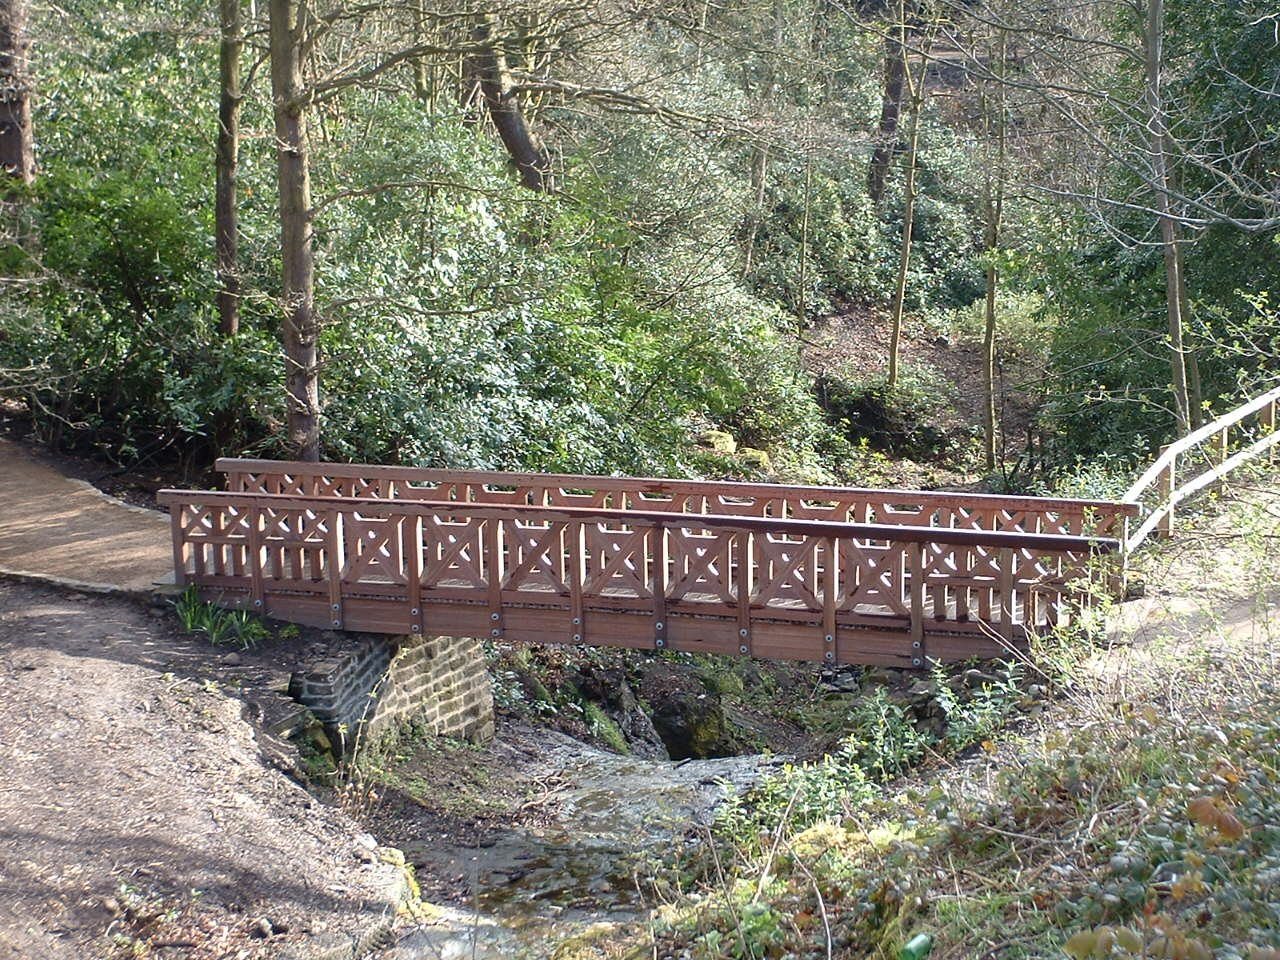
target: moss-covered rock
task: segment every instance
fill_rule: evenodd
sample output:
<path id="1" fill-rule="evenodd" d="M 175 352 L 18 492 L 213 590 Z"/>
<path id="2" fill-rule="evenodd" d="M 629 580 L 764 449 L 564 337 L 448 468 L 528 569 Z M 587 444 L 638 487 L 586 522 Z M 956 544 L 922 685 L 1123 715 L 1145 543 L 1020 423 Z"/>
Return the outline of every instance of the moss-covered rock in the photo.
<path id="1" fill-rule="evenodd" d="M 655 660 L 645 666 L 640 675 L 639 694 L 649 704 L 652 723 L 672 759 L 706 758 L 736 755 L 742 748 L 727 717 L 719 694 L 712 691 L 690 671 L 676 669 L 673 665 L 661 660 Z"/>
<path id="2" fill-rule="evenodd" d="M 719 430 L 708 430 L 701 434 L 698 439 L 701 446 L 719 454 L 731 455 L 738 451 L 738 444 L 732 435 L 725 431 Z"/>
<path id="3" fill-rule="evenodd" d="M 770 456 L 766 451 L 747 447 L 739 447 L 736 453 L 737 459 L 745 466 L 763 472 L 769 472 L 772 468 Z"/>

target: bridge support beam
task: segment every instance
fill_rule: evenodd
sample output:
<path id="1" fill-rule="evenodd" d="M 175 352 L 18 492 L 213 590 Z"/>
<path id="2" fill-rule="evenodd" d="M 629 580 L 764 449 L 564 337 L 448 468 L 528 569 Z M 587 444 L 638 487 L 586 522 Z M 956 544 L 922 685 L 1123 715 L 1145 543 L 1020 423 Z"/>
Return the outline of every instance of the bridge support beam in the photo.
<path id="1" fill-rule="evenodd" d="M 491 740 L 494 733 L 493 697 L 481 642 L 477 639 L 409 636 L 383 636 L 352 634 L 350 646 L 340 655 L 293 673 L 288 691 L 323 723 L 334 747 L 344 755 L 369 748 L 410 730 L 431 735 L 457 737 L 483 744 Z"/>

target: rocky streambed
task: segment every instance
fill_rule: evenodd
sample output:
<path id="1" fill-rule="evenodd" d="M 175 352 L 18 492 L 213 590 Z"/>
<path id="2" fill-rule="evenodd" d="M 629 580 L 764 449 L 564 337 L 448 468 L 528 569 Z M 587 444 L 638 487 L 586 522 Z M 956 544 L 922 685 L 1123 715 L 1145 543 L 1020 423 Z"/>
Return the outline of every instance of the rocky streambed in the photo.
<path id="1" fill-rule="evenodd" d="M 783 764 L 783 753 L 815 758 L 852 732 L 871 743 L 884 723 L 913 728 L 923 742 L 939 743 L 951 718 L 973 725 L 995 721 L 1012 709 L 1038 710 L 1044 689 L 969 667 L 944 678 L 895 671 L 746 664 L 735 674 L 709 675 L 687 665 L 641 660 L 632 664 L 577 662 L 555 674 L 556 662 L 542 666 L 551 684 L 531 679 L 531 672 L 496 672 L 495 682 L 507 681 L 507 704 L 556 711 L 548 719 L 571 728 L 570 717 L 605 719 L 629 753 L 612 752 L 507 708 L 495 742 L 484 749 L 423 739 L 406 744 L 382 771 L 368 825 L 382 843 L 401 849 L 417 873 L 425 901 L 441 906 L 425 922 L 405 931 L 389 956 L 396 960 L 477 957 L 579 958 L 597 955 L 593 941 L 644 943 L 651 910 L 661 900 L 651 878 L 664 876 L 702 841 L 719 805 L 730 795 L 749 790 Z M 708 748 L 729 751 L 734 755 L 670 759 Z"/>
<path id="2" fill-rule="evenodd" d="M 446 818 L 421 805 L 393 804 L 375 812 L 380 841 L 400 847 L 424 884 L 424 900 L 446 899 L 435 915 L 405 931 L 387 957 L 401 959 L 551 957 L 559 944 L 641 921 L 655 901 L 647 879 L 698 840 L 726 796 L 753 786 L 784 760 L 757 755 L 681 761 L 643 759 L 604 752 L 555 731 L 506 723 L 493 746 L 470 753 L 474 767 L 505 778 L 498 791 L 526 795 L 506 815 L 482 815 L 471 830 L 457 829 L 466 819 L 465 808 Z"/>

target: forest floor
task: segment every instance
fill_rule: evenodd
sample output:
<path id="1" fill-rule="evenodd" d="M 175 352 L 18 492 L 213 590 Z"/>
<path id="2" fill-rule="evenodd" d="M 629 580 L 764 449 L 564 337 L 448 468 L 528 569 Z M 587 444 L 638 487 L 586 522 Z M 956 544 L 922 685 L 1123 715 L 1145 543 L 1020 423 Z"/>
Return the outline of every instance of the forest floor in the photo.
<path id="1" fill-rule="evenodd" d="M 936 420 L 932 425 L 956 440 L 955 447 L 971 456 L 947 456 L 918 462 L 900 457 L 885 458 L 879 465 L 877 484 L 932 489 L 975 489 L 985 472 L 976 458 L 975 433 L 983 422 L 984 401 L 983 344 L 969 333 L 909 318 L 900 345 L 900 366 L 907 384 L 915 371 L 926 377 L 915 389 L 926 395 L 919 398 Z M 834 376 L 864 384 L 886 375 L 891 332 L 887 318 L 882 312 L 866 307 L 850 306 L 820 319 L 797 339 L 805 369 L 816 377 Z M 997 358 L 997 408 L 1001 426 L 1002 460 L 1015 461 L 1029 442 L 1029 432 L 1036 410 L 1035 386 L 1041 381 L 1032 356 L 1012 354 Z"/>

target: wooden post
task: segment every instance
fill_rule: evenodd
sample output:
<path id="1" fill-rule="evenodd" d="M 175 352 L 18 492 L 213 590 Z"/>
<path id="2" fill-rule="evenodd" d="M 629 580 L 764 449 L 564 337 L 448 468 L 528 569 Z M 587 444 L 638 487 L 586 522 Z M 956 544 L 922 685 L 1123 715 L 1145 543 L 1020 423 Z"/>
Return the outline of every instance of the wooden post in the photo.
<path id="1" fill-rule="evenodd" d="M 1215 434 L 1210 442 L 1209 446 L 1213 453 L 1210 469 L 1214 469 L 1229 458 L 1229 428 L 1223 428 L 1219 433 Z M 1213 492 L 1222 492 L 1226 480 L 1220 479 L 1209 486 L 1209 490 Z"/>
<path id="2" fill-rule="evenodd" d="M 753 579 L 754 545 L 751 532 L 739 531 L 734 534 L 733 548 L 736 552 L 737 570 L 736 582 L 737 600 L 737 619 L 740 654 L 751 655 L 752 650 L 751 629 L 751 597 L 753 589 Z"/>
<path id="3" fill-rule="evenodd" d="M 1110 576 L 1108 582 L 1108 591 L 1112 598 L 1120 601 L 1124 600 L 1127 594 L 1127 574 L 1129 554 L 1128 542 L 1130 522 L 1129 517 L 1125 516 L 1120 519 L 1120 527 L 1118 534 L 1120 545 L 1117 556 L 1108 557 Z"/>
<path id="4" fill-rule="evenodd" d="M 653 605 L 654 648 L 663 649 L 669 646 L 671 632 L 669 628 L 666 591 L 668 587 L 668 540 L 665 526 L 657 525 L 652 527 L 645 539 L 651 550 L 652 561 L 650 574 Z"/>
<path id="5" fill-rule="evenodd" d="M 585 556 L 585 525 L 580 521 L 569 524 L 566 530 L 568 554 L 568 564 L 567 577 L 570 594 L 570 635 L 574 644 L 582 643 L 586 637 L 586 631 L 583 595 L 583 589 L 587 571 Z"/>
<path id="6" fill-rule="evenodd" d="M 424 618 L 422 610 L 422 577 L 423 545 L 421 533 L 422 518 L 415 514 L 408 514 L 401 518 L 401 551 L 407 585 L 406 597 L 409 610 L 409 628 L 411 633 L 422 635 L 424 628 Z"/>
<path id="7" fill-rule="evenodd" d="M 1010 548 L 1001 548 L 999 555 L 1000 581 L 1000 605 L 1001 617 L 999 630 L 1001 638 L 1012 645 L 1014 639 L 1015 593 L 1015 551 Z"/>
<path id="8" fill-rule="evenodd" d="M 836 615 L 838 599 L 838 541 L 833 537 L 823 539 L 821 549 L 825 551 L 826 562 L 823 569 L 822 601 L 823 605 L 823 637 L 822 658 L 825 662 L 834 663 L 836 659 Z"/>
<path id="9" fill-rule="evenodd" d="M 496 517 L 489 517 L 483 521 L 478 537 L 482 545 L 487 581 L 487 606 L 489 611 L 490 623 L 489 638 L 496 639 L 503 635 L 505 628 L 502 593 L 504 573 L 502 566 L 502 521 Z"/>
<path id="10" fill-rule="evenodd" d="M 921 668 L 925 667 L 924 622 L 924 596 L 925 586 L 923 553 L 924 543 L 914 542 L 908 548 L 910 575 L 910 613 L 911 663 L 914 668 Z"/>
<path id="11" fill-rule="evenodd" d="M 175 585 L 184 586 L 188 583 L 182 528 L 182 517 L 185 507 L 179 504 L 174 504 L 170 508 L 173 559 L 175 575 Z"/>
<path id="12" fill-rule="evenodd" d="M 251 598 L 255 613 L 266 614 L 264 587 L 262 534 L 263 530 L 263 512 L 261 508 L 249 508 L 249 531 L 248 535 L 249 565 L 249 573 L 251 581 Z"/>
<path id="13" fill-rule="evenodd" d="M 1167 470 L 1160 474 L 1157 483 L 1157 490 L 1161 505 L 1158 509 L 1164 509 L 1164 516 L 1157 526 L 1155 531 L 1158 537 L 1172 537 L 1174 525 L 1175 506 L 1172 499 L 1176 483 L 1176 472 L 1177 460 L 1176 456 L 1170 460 Z M 1168 447 L 1161 447 L 1160 452 L 1162 456 Z"/>
<path id="14" fill-rule="evenodd" d="M 342 578 L 344 563 L 340 511 L 330 509 L 327 513 L 326 549 L 327 556 L 328 592 L 331 626 L 340 630 L 344 628 L 342 584 Z M 301 571 L 295 569 L 295 576 L 300 577 Z"/>

